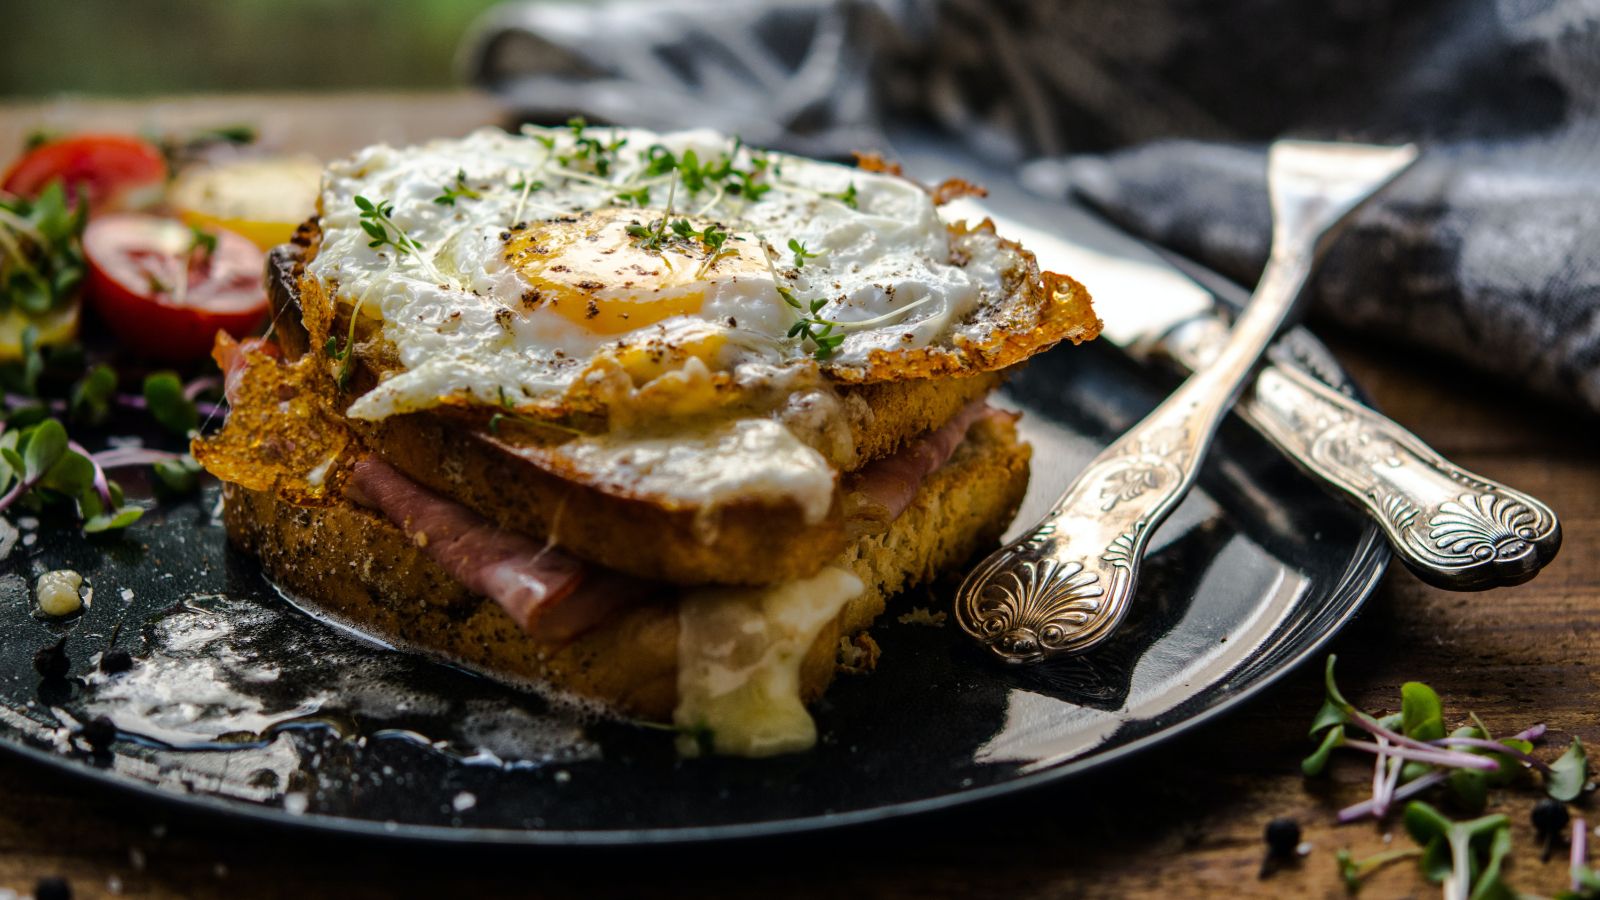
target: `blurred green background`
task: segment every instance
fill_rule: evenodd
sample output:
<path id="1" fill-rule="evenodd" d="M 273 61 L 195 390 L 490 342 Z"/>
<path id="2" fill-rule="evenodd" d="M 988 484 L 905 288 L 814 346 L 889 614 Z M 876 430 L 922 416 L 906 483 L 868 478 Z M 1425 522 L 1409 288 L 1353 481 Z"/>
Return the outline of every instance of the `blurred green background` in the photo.
<path id="1" fill-rule="evenodd" d="M 69 92 L 116 95 L 220 91 L 446 87 L 457 83 L 452 57 L 469 23 L 496 0 L 155 0 L 0 0 L 0 30 L 6 37 L 0 55 L 0 96 L 41 96 Z"/>

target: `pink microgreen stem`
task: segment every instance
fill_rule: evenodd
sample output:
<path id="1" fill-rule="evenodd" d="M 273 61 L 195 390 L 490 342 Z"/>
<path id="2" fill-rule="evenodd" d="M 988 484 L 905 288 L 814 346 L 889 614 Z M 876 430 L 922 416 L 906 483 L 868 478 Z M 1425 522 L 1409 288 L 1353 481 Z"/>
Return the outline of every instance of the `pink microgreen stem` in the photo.
<path id="1" fill-rule="evenodd" d="M 1580 817 L 1573 819 L 1571 823 L 1570 856 L 1571 888 L 1574 892 L 1582 891 L 1583 886 L 1580 873 L 1587 863 L 1587 827 L 1584 819 Z"/>
<path id="2" fill-rule="evenodd" d="M 108 480 L 101 463 L 97 460 L 95 456 L 76 442 L 69 440 L 68 445 L 69 449 L 87 458 L 93 467 L 94 474 L 93 485 L 103 505 L 103 509 L 108 512 L 115 509 L 116 505 L 111 493 Z"/>
<path id="3" fill-rule="evenodd" d="M 1547 775 L 1551 772 L 1550 767 L 1541 761 L 1513 747 L 1507 746 L 1496 741 L 1477 738 L 1459 737 L 1448 737 L 1432 741 L 1433 744 L 1444 747 L 1469 747 L 1501 753 L 1521 761 Z"/>
<path id="4" fill-rule="evenodd" d="M 223 383 L 221 377 L 213 375 L 199 377 L 184 385 L 183 395 L 191 401 L 195 401 L 203 393 L 214 390 L 221 390 Z"/>
<path id="5" fill-rule="evenodd" d="M 91 460 L 101 467 L 109 469 L 146 465 L 181 459 L 183 454 L 174 452 L 136 447 L 112 448 L 91 456 Z"/>
<path id="6" fill-rule="evenodd" d="M 1531 742 L 1537 741 L 1543 737 L 1547 730 L 1547 726 L 1543 723 L 1538 723 L 1513 736 L 1513 739 L 1524 740 Z"/>
<path id="7" fill-rule="evenodd" d="M 1424 745 L 1425 750 L 1409 746 L 1384 746 L 1376 743 L 1359 741 L 1346 741 L 1342 746 L 1377 754 L 1385 754 L 1403 759 L 1448 767 L 1488 770 L 1495 770 L 1499 768 L 1498 763 L 1488 757 L 1452 751 Z"/>
<path id="8" fill-rule="evenodd" d="M 1448 774 L 1444 772 L 1431 772 L 1398 787 L 1389 799 L 1391 805 L 1421 793 L 1447 780 Z M 1369 815 L 1381 817 L 1377 812 L 1376 798 L 1372 798 L 1340 810 L 1336 820 L 1342 825 Z"/>

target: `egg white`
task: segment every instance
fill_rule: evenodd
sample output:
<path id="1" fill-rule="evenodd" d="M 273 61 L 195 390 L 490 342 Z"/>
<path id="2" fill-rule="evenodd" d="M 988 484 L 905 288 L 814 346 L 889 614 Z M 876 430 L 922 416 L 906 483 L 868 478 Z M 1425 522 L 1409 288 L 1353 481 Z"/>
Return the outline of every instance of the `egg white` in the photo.
<path id="1" fill-rule="evenodd" d="M 927 192 L 903 178 L 780 154 L 767 154 L 769 191 L 754 202 L 711 187 L 691 194 L 677 175 L 644 177 L 644 151 L 655 145 L 711 161 L 733 152 L 735 165 L 749 169 L 757 155 L 708 130 L 657 135 L 643 130 L 590 128 L 585 133 L 602 141 L 625 140 L 604 177 L 559 159 L 575 151 L 571 129 L 529 129 L 514 135 L 492 128 L 407 149 L 376 145 L 328 168 L 320 196 L 322 243 L 308 271 L 337 289 L 337 301 L 357 309 L 392 347 L 400 365 L 347 410 L 352 418 L 373 419 L 460 401 L 498 407 L 530 404 L 562 396 L 593 370 L 593 361 L 629 344 L 717 332 L 719 350 L 700 359 L 710 369 L 743 375 L 741 383 L 771 379 L 789 367 L 810 365 L 816 346 L 788 334 L 800 316 L 779 293 L 780 285 L 801 301 L 826 300 L 817 316 L 847 325 L 848 335 L 823 366 L 860 364 L 873 349 L 910 349 L 948 343 L 1016 259 L 997 244 L 986 244 L 959 265 L 951 262 L 949 233 Z M 534 284 L 506 254 L 511 226 L 561 229 L 564 220 L 631 205 L 618 194 L 642 186 L 650 191 L 650 207 L 626 214 L 645 226 L 665 216 L 669 196 L 673 218 L 720 225 L 746 259 L 695 272 L 699 308 L 622 333 L 598 331 L 547 304 L 524 302 Z M 356 197 L 393 205 L 389 219 L 422 249 L 401 255 L 389 244 L 371 247 Z M 458 196 L 452 205 L 435 202 L 459 177 L 477 197 Z M 664 252 L 680 279 L 693 258 Z M 790 239 L 815 254 L 796 266 Z M 854 187 L 855 209 L 838 198 Z M 633 288 L 649 295 L 648 276 Z M 748 264 L 765 256 L 771 266 Z"/>

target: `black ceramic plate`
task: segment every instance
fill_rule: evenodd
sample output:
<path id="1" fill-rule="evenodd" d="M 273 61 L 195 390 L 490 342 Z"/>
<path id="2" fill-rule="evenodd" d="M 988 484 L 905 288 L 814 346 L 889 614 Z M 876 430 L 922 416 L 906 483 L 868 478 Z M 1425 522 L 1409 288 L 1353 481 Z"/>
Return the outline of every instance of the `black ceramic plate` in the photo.
<path id="1" fill-rule="evenodd" d="M 822 739 L 813 752 L 768 760 L 677 759 L 670 733 L 595 718 L 366 641 L 304 615 L 276 594 L 250 559 L 230 550 L 216 518 L 216 486 L 185 502 L 165 502 L 123 535 L 85 539 L 64 516 L 33 524 L 0 567 L 0 747 L 63 770 L 198 808 L 325 829 L 451 842 L 623 844 L 702 840 L 818 829 L 950 806 L 1072 776 L 1171 736 L 1252 695 L 1328 639 L 1374 587 L 1388 556 L 1374 527 L 1303 477 L 1254 433 L 1229 421 L 1194 493 L 1156 535 L 1133 615 L 1116 638 L 1089 657 L 1031 669 L 1000 667 L 971 645 L 955 626 L 896 619 L 914 608 L 948 611 L 950 584 L 901 597 L 875 633 L 884 651 L 876 673 L 841 677 L 815 711 Z M 1021 519 L 1033 518 L 1094 452 L 1157 402 L 1173 380 L 1130 362 L 1109 345 L 1088 345 L 1045 354 L 1012 382 L 1006 399 L 1026 411 L 1025 432 L 1034 445 L 1033 487 Z M 93 586 L 93 605 L 81 616 L 58 625 L 34 618 L 31 591 L 36 575 L 59 567 L 79 570 Z M 113 753 L 94 757 L 69 739 L 74 722 L 109 715 L 120 731 Z M 43 684 L 31 666 L 34 652 L 65 635 L 73 678 Z M 93 673 L 95 659 L 114 644 L 135 653 L 136 668 L 113 678 Z"/>

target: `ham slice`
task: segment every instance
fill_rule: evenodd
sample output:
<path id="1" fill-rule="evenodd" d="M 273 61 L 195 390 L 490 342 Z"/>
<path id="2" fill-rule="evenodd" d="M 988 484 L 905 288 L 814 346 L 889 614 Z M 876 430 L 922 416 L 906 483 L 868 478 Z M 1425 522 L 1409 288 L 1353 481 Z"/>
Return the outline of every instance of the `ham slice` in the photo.
<path id="1" fill-rule="evenodd" d="M 345 492 L 353 501 L 381 511 L 435 562 L 468 589 L 496 601 L 526 633 L 541 640 L 566 641 L 599 623 L 612 611 L 650 588 L 645 583 L 600 567 L 587 565 L 557 548 L 497 526 L 458 503 L 426 489 L 383 462 L 369 457 L 355 463 Z"/>
<path id="2" fill-rule="evenodd" d="M 974 423 L 986 417 L 1012 415 L 988 406 L 985 399 L 981 398 L 970 403 L 940 427 L 913 440 L 894 454 L 872 461 L 851 475 L 846 487 L 850 503 L 848 515 L 853 527 L 862 532 L 883 531 L 910 506 L 924 480 L 948 461 Z"/>
<path id="3" fill-rule="evenodd" d="M 614 609 L 657 590 L 651 584 L 578 560 L 558 548 L 498 526 L 455 501 L 432 492 L 376 458 L 368 457 L 355 463 L 344 491 L 353 501 L 383 513 L 437 564 L 471 591 L 496 601 L 524 631 L 537 639 L 558 642 L 571 639 L 604 620 Z M 868 520 L 886 527 L 911 504 L 922 482 L 949 459 L 974 423 L 988 416 L 1011 415 L 989 407 L 981 399 L 968 405 L 943 426 L 918 438 L 893 455 L 876 460 L 851 475 L 848 490 L 855 507 L 852 520 Z"/>

